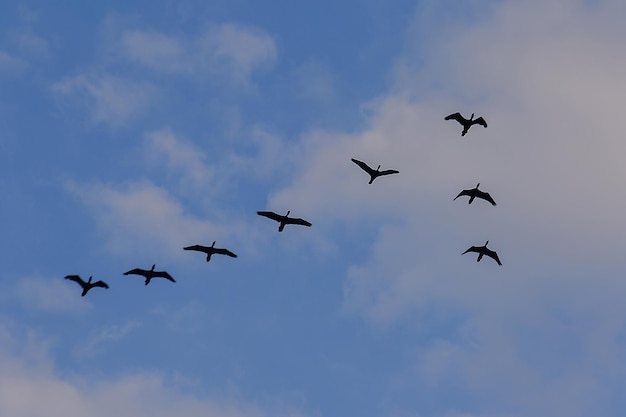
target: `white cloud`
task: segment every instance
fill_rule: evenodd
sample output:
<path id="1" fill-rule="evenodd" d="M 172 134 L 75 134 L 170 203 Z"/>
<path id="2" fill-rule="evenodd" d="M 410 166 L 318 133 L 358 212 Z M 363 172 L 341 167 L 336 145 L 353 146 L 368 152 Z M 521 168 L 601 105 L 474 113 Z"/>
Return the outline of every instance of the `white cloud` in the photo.
<path id="1" fill-rule="evenodd" d="M 205 187 L 215 180 L 212 170 L 205 163 L 205 155 L 200 149 L 191 143 L 178 137 L 170 129 L 162 129 L 146 135 L 146 145 L 148 158 L 158 162 L 164 161 L 166 168 L 171 171 L 181 173 L 181 184 L 190 184 L 194 188 Z"/>
<path id="2" fill-rule="evenodd" d="M 167 416 L 190 417 L 240 417 L 262 417 L 270 415 L 285 417 L 300 415 L 285 408 L 265 410 L 260 407 L 237 399 L 202 397 L 186 393 L 186 387 L 177 385 L 175 381 L 157 372 L 135 372 L 116 377 L 95 377 L 88 375 L 58 375 L 45 342 L 37 338 L 24 341 L 18 339 L 4 326 L 0 326 L 3 342 L 0 352 L 0 367 L 4 370 L 0 374 L 0 416 L 54 417 L 107 417 L 113 415 L 121 417 L 163 417 Z M 16 345 L 15 352 L 7 352 L 7 343 Z"/>
<path id="3" fill-rule="evenodd" d="M 165 73 L 202 76 L 206 74 L 217 75 L 228 78 L 238 83 L 247 84 L 253 71 L 273 65 L 277 56 L 277 50 L 275 42 L 271 36 L 260 30 L 236 24 L 227 23 L 210 27 L 206 32 L 196 37 L 173 36 L 154 31 L 129 30 L 121 34 L 122 49 L 127 58 L 151 69 Z"/>
<path id="4" fill-rule="evenodd" d="M 180 201 L 165 189 L 147 181 L 132 181 L 124 184 L 110 185 L 99 183 L 69 184 L 68 190 L 74 194 L 91 210 L 100 231 L 106 242 L 106 246 L 109 252 L 119 256 L 143 259 L 148 262 L 157 257 L 163 262 L 169 260 L 178 260 L 186 258 L 190 255 L 181 249 L 185 246 L 201 242 L 210 243 L 211 240 L 237 242 L 242 250 L 254 251 L 259 235 L 258 231 L 240 220 L 231 220 L 226 208 L 217 208 L 211 212 L 210 217 L 202 218 L 188 212 Z"/>
<path id="5" fill-rule="evenodd" d="M 220 228 L 186 213 L 181 204 L 164 189 L 143 180 L 143 182 L 133 182 L 117 187 L 96 183 L 70 186 L 70 189 L 93 211 L 100 228 L 107 237 L 109 251 L 118 254 L 144 254 L 148 252 L 155 256 L 160 255 L 168 259 L 182 252 L 181 248 L 190 241 L 220 234 Z"/>
<path id="6" fill-rule="evenodd" d="M 84 298 L 80 297 L 81 289 L 74 283 L 66 281 L 59 277 L 55 278 L 31 277 L 19 278 L 12 293 L 27 307 L 40 310 L 54 312 L 70 312 L 83 311 L 91 306 L 88 303 Z"/>
<path id="7" fill-rule="evenodd" d="M 626 194 L 622 193 L 626 171 L 622 156 L 626 151 L 619 114 L 626 91 L 626 56 L 620 52 L 626 39 L 624 6 L 605 1 L 588 8 L 580 2 L 501 2 L 472 28 L 457 29 L 452 36 L 433 37 L 424 66 L 424 55 L 403 57 L 398 63 L 397 82 L 391 93 L 368 103 L 365 126 L 357 133 L 313 132 L 304 138 L 293 183 L 274 195 L 270 203 L 281 206 L 288 202 L 331 225 L 338 223 L 368 230 L 374 235 L 365 262 L 350 266 L 345 288 L 345 311 L 382 326 L 410 325 L 419 334 L 441 336 L 416 352 L 416 367 L 408 378 L 443 398 L 450 386 L 484 404 L 485 415 L 502 415 L 502 410 L 516 410 L 518 416 L 570 416 L 605 415 L 605 404 L 618 402 L 617 383 L 626 370 L 626 358 L 622 355 L 626 310 L 616 294 L 624 294 L 622 251 L 626 244 Z M 498 201 L 497 208 L 476 200 L 471 206 L 452 198 L 461 190 L 479 183 Z M 486 117 L 489 128 L 475 127 L 464 137 L 460 137 L 461 126 L 443 117 L 455 111 Z M 349 160 L 353 157 L 401 172 L 368 185 L 368 177 Z M 488 239 L 503 261 L 502 268 L 487 258 L 477 264 L 474 256 L 460 254 L 471 245 L 481 245 Z M 462 399 L 450 408 L 467 406 Z M 355 240 L 367 234 L 353 233 Z"/>
<path id="8" fill-rule="evenodd" d="M 77 108 L 86 107 L 90 109 L 91 117 L 94 122 L 106 123 L 116 126 L 123 124 L 142 113 L 150 104 L 156 93 L 155 87 L 145 83 L 132 82 L 124 79 L 107 75 L 79 75 L 74 77 L 68 77 L 52 85 L 52 91 L 60 97 L 68 97 L 71 104 L 70 108 L 76 110 Z"/>

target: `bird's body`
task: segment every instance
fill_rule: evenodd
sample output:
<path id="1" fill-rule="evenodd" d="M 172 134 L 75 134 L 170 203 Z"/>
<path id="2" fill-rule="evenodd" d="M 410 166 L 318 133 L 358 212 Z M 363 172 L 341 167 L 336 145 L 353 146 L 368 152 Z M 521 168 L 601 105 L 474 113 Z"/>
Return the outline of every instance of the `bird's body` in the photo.
<path id="1" fill-rule="evenodd" d="M 96 287 L 101 287 L 107 289 L 110 287 L 106 283 L 100 280 L 92 283 L 92 276 L 89 277 L 88 282 L 83 280 L 77 275 L 69 275 L 64 278 L 68 279 L 78 283 L 81 287 L 83 291 L 82 292 L 81 296 L 85 296 L 90 289 Z"/>
<path id="2" fill-rule="evenodd" d="M 145 277 L 145 285 L 148 285 L 151 279 L 156 278 L 164 278 L 172 282 L 176 282 L 170 274 L 165 271 L 154 271 L 155 266 L 154 263 L 150 270 L 146 270 L 138 268 L 133 269 L 126 272 L 122 275 L 132 275 L 130 274 L 139 275 Z"/>
<path id="3" fill-rule="evenodd" d="M 461 114 L 457 112 L 449 115 L 445 117 L 445 120 L 455 120 L 463 126 L 463 130 L 460 136 L 464 136 L 472 125 L 477 124 L 481 125 L 486 128 L 487 124 L 483 117 L 479 117 L 473 120 L 474 114 L 473 112 L 470 119 L 465 119 Z"/>
<path id="4" fill-rule="evenodd" d="M 462 190 L 454 199 L 455 200 L 462 196 L 470 196 L 468 204 L 471 204 L 475 198 L 480 198 L 486 200 L 494 206 L 496 206 L 496 203 L 490 195 L 489 193 L 481 191 L 478 188 L 480 184 L 479 182 L 475 188 L 471 189 Z"/>
<path id="5" fill-rule="evenodd" d="M 388 170 L 380 171 L 380 164 L 376 170 L 375 170 L 370 167 L 365 163 L 356 159 L 351 158 L 352 161 L 360 167 L 366 172 L 370 175 L 370 179 L 369 184 L 371 184 L 377 177 L 387 175 L 400 173 L 396 170 Z"/>
<path id="6" fill-rule="evenodd" d="M 199 245 L 188 246 L 183 248 L 185 250 L 190 250 L 202 252 L 207 254 L 206 261 L 209 262 L 213 254 L 217 254 L 226 255 L 232 257 L 237 257 L 237 255 L 230 251 L 226 249 L 222 248 L 215 248 L 214 246 L 216 242 L 214 241 L 211 247 Z"/>
<path id="7" fill-rule="evenodd" d="M 292 224 L 301 225 L 309 227 L 313 224 L 303 219 L 299 218 L 292 218 L 288 217 L 290 211 L 287 211 L 286 215 L 280 215 L 276 213 L 267 211 L 257 211 L 257 214 L 271 219 L 280 223 L 278 230 L 280 232 L 282 232 L 286 224 Z"/>
<path id="8" fill-rule="evenodd" d="M 499 265 L 503 265 L 502 264 L 496 252 L 491 250 L 487 248 L 488 241 L 482 246 L 472 246 L 461 254 L 465 254 L 469 252 L 475 252 L 479 254 L 477 260 L 478 263 L 485 255 L 495 260 Z"/>

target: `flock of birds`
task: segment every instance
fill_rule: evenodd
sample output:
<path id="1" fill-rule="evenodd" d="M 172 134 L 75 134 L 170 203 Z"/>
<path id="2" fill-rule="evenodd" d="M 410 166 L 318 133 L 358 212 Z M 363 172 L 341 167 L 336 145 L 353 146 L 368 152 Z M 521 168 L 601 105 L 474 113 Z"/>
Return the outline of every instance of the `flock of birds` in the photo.
<path id="1" fill-rule="evenodd" d="M 311 227 L 313 224 L 301 218 L 289 217 L 290 211 L 283 215 L 268 211 L 257 211 L 258 215 L 271 219 L 279 223 L 278 232 L 282 232 L 287 224 Z M 148 270 L 139 268 L 135 268 L 123 273 L 123 275 L 137 275 L 145 278 L 145 285 L 148 285 L 153 278 L 163 278 L 173 282 L 177 282 L 167 271 L 155 271 L 155 264 Z M 211 246 L 195 245 L 184 247 L 183 250 L 197 251 L 206 254 L 206 263 L 211 260 L 212 255 L 218 254 L 236 258 L 236 254 L 225 248 L 215 248 L 215 240 Z M 486 128 L 487 124 L 483 117 L 474 118 L 474 113 L 467 119 L 457 112 L 445 117 L 445 120 L 455 120 L 463 126 L 461 136 L 467 134 L 471 126 L 475 124 L 481 125 Z M 82 296 L 86 295 L 90 289 L 95 287 L 109 289 L 108 284 L 101 280 L 93 282 L 91 275 L 86 282 L 78 275 L 68 275 L 64 278 L 75 282 L 82 288 Z M 352 158 L 351 160 L 370 176 L 369 185 L 378 177 L 400 173 L 395 169 L 380 170 L 381 164 L 375 170 L 362 161 Z M 496 203 L 489 193 L 479 190 L 480 182 L 475 188 L 462 190 L 453 200 L 463 196 L 468 196 L 470 205 L 476 198 L 483 199 L 496 207 Z M 478 253 L 477 263 L 485 256 L 492 258 L 500 265 L 502 264 L 496 252 L 487 248 L 488 240 L 483 246 L 472 246 L 461 254 L 472 252 Z"/>

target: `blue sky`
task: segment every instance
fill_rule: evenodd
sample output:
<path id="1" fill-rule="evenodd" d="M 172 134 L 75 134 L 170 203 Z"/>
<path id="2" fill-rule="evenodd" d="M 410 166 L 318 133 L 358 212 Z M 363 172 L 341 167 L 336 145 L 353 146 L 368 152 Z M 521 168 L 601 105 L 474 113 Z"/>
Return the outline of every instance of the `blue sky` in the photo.
<path id="1" fill-rule="evenodd" d="M 0 298 L 0 415 L 12 417 L 144 416 L 313 417 L 523 417 L 622 416 L 624 408 L 623 385 L 626 375 L 626 284 L 623 257 L 626 202 L 622 110 L 626 87 L 626 6 L 620 1 L 416 1 L 274 2 L 181 0 L 84 3 L 4 2 L 0 8 L 0 208 L 2 220 Z M 280 234 L 274 222 L 256 215 L 256 210 L 290 211 L 314 223 L 311 228 L 289 226 Z M 237 259 L 215 256 L 207 265 L 202 254 L 183 251 L 182 246 L 215 242 L 239 255 Z M 105 280 L 111 287 L 80 297 L 80 287 L 62 278 L 70 273 Z M 457 111 L 486 118 L 489 128 L 474 127 L 462 138 L 460 125 L 443 117 Z M 171 272 L 177 283 L 122 276 L 126 270 L 151 266 Z M 349 158 L 400 170 L 401 174 L 377 179 L 374 184 Z M 452 201 L 458 192 L 478 183 L 499 203 Z M 503 266 L 461 252 L 486 241 L 499 253 Z"/>

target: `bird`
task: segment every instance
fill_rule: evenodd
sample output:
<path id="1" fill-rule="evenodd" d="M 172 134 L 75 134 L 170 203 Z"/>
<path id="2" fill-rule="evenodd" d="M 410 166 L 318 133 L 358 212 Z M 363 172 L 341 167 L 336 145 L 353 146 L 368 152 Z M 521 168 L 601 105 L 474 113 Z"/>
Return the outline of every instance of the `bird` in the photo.
<path id="1" fill-rule="evenodd" d="M 499 265 L 503 265 L 502 264 L 496 252 L 491 250 L 487 248 L 488 241 L 482 246 L 472 246 L 461 254 L 465 254 L 469 252 L 475 252 L 479 254 L 477 260 L 478 263 L 482 258 L 485 255 L 495 260 Z"/>
<path id="2" fill-rule="evenodd" d="M 366 172 L 370 175 L 370 179 L 369 184 L 371 184 L 377 177 L 385 175 L 396 174 L 400 172 L 396 170 L 390 170 L 380 171 L 380 165 L 377 166 L 379 167 L 375 170 L 370 167 L 365 163 L 356 159 L 351 158 L 352 161 L 360 167 Z"/>
<path id="3" fill-rule="evenodd" d="M 459 197 L 464 196 L 470 196 L 468 204 L 471 204 L 475 198 L 480 198 L 485 200 L 489 202 L 494 206 L 496 206 L 496 203 L 490 195 L 489 193 L 481 191 L 477 188 L 481 185 L 478 183 L 476 187 L 472 189 L 466 189 L 461 191 L 453 200 L 455 200 Z"/>
<path id="4" fill-rule="evenodd" d="M 129 275 L 131 274 L 143 276 L 145 277 L 145 285 L 148 285 L 151 279 L 159 277 L 167 279 L 172 282 L 176 282 L 170 274 L 165 271 L 154 271 L 155 263 L 150 270 L 146 270 L 138 268 L 133 269 L 126 272 L 122 275 Z"/>
<path id="5" fill-rule="evenodd" d="M 87 282 L 81 279 L 79 275 L 68 275 L 64 278 L 78 283 L 83 289 L 81 296 L 85 296 L 90 289 L 96 287 L 101 287 L 107 289 L 110 287 L 106 283 L 100 280 L 92 283 L 92 276 L 89 277 Z"/>
<path id="6" fill-rule="evenodd" d="M 217 254 L 226 255 L 235 258 L 238 256 L 227 249 L 221 248 L 215 248 L 214 246 L 217 241 L 213 241 L 213 243 L 210 247 L 199 245 L 188 246 L 183 248 L 185 250 L 190 250 L 202 252 L 206 253 L 207 256 L 205 261 L 209 262 L 213 254 Z"/>
<path id="7" fill-rule="evenodd" d="M 292 218 L 288 217 L 290 211 L 287 211 L 286 215 L 280 215 L 276 213 L 267 211 L 257 211 L 258 215 L 266 217 L 276 221 L 280 223 L 278 230 L 280 232 L 282 232 L 286 224 L 293 224 L 306 226 L 310 227 L 312 224 L 309 222 L 300 218 Z"/>
<path id="8" fill-rule="evenodd" d="M 457 121 L 463 126 L 463 130 L 460 136 L 464 136 L 468 131 L 471 126 L 475 124 L 479 124 L 486 128 L 487 124 L 483 117 L 479 117 L 473 120 L 474 114 L 473 112 L 470 119 L 465 119 L 461 114 L 457 112 L 449 115 L 445 117 L 445 120 L 450 120 L 452 119 Z"/>

